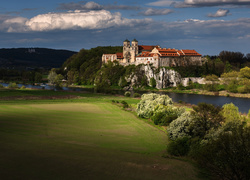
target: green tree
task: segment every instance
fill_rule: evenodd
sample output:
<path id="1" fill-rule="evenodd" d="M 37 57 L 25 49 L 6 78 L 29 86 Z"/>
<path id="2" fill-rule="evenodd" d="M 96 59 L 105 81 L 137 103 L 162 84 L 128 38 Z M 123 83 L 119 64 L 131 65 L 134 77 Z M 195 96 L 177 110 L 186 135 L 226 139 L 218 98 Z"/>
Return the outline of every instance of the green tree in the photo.
<path id="1" fill-rule="evenodd" d="M 39 83 L 42 82 L 42 74 L 38 72 L 36 72 L 35 75 L 35 82 Z"/>
<path id="2" fill-rule="evenodd" d="M 204 87 L 206 90 L 211 91 L 217 91 L 219 82 L 218 76 L 217 76 L 213 74 L 211 75 L 209 75 L 205 77 L 206 81 L 206 83 Z"/>
<path id="3" fill-rule="evenodd" d="M 232 65 L 227 61 L 226 60 L 224 72 L 227 73 L 232 71 Z"/>
<path id="4" fill-rule="evenodd" d="M 227 104 L 223 105 L 222 109 L 224 109 L 221 112 L 225 119 L 225 121 L 236 121 L 240 120 L 241 117 L 240 116 L 239 112 L 238 107 L 233 104 L 234 103 L 229 103 L 231 104 Z"/>
<path id="5" fill-rule="evenodd" d="M 49 83 L 52 83 L 50 84 L 55 85 L 56 81 L 57 74 L 55 69 L 53 69 L 49 72 L 48 79 Z"/>
<path id="6" fill-rule="evenodd" d="M 62 81 L 64 78 L 64 76 L 60 74 L 58 74 L 55 79 L 55 83 L 57 86 L 61 86 L 62 85 Z"/>
<path id="7" fill-rule="evenodd" d="M 150 79 L 150 86 L 154 88 L 156 87 L 156 81 L 154 77 L 153 77 L 151 78 Z"/>
<path id="8" fill-rule="evenodd" d="M 247 67 L 240 69 L 239 76 L 239 77 L 244 78 L 250 79 L 250 68 L 248 67 Z"/>
<path id="9" fill-rule="evenodd" d="M 250 179 L 250 155 L 249 157 L 250 151 L 250 127 L 245 127 L 241 125 L 234 128 L 231 128 L 231 130 L 226 132 L 222 132 L 219 136 L 211 140 L 207 143 L 200 146 L 199 153 L 196 154 L 196 158 L 199 164 L 212 172 L 212 174 L 217 176 L 221 179 L 236 180 L 246 180 Z"/>
<path id="10" fill-rule="evenodd" d="M 193 111 L 191 112 L 192 120 L 189 125 L 190 135 L 193 137 L 198 137 L 202 139 L 212 128 L 215 129 L 216 129 L 222 125 L 222 122 L 226 121 L 224 119 L 224 118 L 221 113 L 222 109 L 221 107 L 215 106 L 211 104 L 203 103 L 199 103 L 198 105 L 193 107 Z"/>

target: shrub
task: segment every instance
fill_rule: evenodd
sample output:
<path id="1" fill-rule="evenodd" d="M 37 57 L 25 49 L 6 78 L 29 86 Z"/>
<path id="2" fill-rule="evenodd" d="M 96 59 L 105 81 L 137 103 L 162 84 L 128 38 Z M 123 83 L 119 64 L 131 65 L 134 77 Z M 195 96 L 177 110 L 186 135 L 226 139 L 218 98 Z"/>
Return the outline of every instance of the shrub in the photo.
<path id="1" fill-rule="evenodd" d="M 118 83 L 118 84 L 120 87 L 124 87 L 128 84 L 124 77 L 120 77 L 120 79 Z"/>
<path id="2" fill-rule="evenodd" d="M 218 84 L 213 83 L 211 84 L 206 84 L 204 85 L 204 89 L 208 91 L 218 91 Z"/>
<path id="3" fill-rule="evenodd" d="M 131 96 L 131 92 L 129 91 L 127 91 L 123 94 L 127 97 L 130 97 Z"/>
<path id="4" fill-rule="evenodd" d="M 141 117 L 146 118 L 150 118 L 154 110 L 155 106 L 162 104 L 163 105 L 172 105 L 173 103 L 172 99 L 169 96 L 165 95 L 161 95 L 153 93 L 149 94 L 143 94 L 141 98 L 141 101 L 137 104 L 137 108 L 136 111 L 138 116 Z"/>
<path id="5" fill-rule="evenodd" d="M 182 115 L 175 120 L 171 122 L 167 130 L 168 134 L 170 138 L 170 139 L 174 140 L 180 138 L 186 137 L 190 137 L 189 126 L 192 119 L 192 118 L 189 112 L 184 112 Z"/>
<path id="6" fill-rule="evenodd" d="M 133 97 L 134 95 L 134 98 L 140 97 L 142 96 L 138 93 L 134 93 Z"/>
<path id="7" fill-rule="evenodd" d="M 121 101 L 122 105 L 123 103 L 123 108 L 128 108 L 129 106 L 127 102 L 125 101 Z"/>
<path id="8" fill-rule="evenodd" d="M 240 93 L 250 93 L 250 87 L 246 85 L 243 86 L 239 87 L 238 86 L 237 91 Z"/>
<path id="9" fill-rule="evenodd" d="M 231 92 L 236 93 L 238 92 L 237 87 L 238 89 L 238 83 L 236 79 L 235 80 L 231 80 L 227 86 L 226 89 Z"/>
<path id="10" fill-rule="evenodd" d="M 182 83 L 181 83 L 177 85 L 177 89 L 180 90 L 185 90 L 187 88 L 185 87 L 184 87 Z"/>
<path id="11" fill-rule="evenodd" d="M 15 83 L 9 83 L 8 88 L 18 88 L 18 85 Z"/>
<path id="12" fill-rule="evenodd" d="M 25 89 L 27 88 L 23 85 L 20 89 Z"/>
<path id="13" fill-rule="evenodd" d="M 164 105 L 157 105 L 154 109 L 154 110 L 152 114 L 151 118 L 157 126 L 158 125 L 167 125 L 173 121 L 174 120 L 178 118 L 185 110 L 184 108 L 178 108 L 171 105 L 166 106 Z"/>
<path id="14" fill-rule="evenodd" d="M 172 141 L 168 144 L 167 148 L 167 152 L 172 155 L 177 156 L 183 156 L 188 154 L 190 147 L 189 142 L 189 138 L 187 137 L 181 137 L 183 138 L 179 138 L 174 141 Z"/>
<path id="15" fill-rule="evenodd" d="M 150 86 L 154 88 L 156 87 L 156 81 L 153 76 L 150 80 Z"/>
<path id="16" fill-rule="evenodd" d="M 0 85 L 0 89 L 3 88 L 5 87 L 1 84 Z"/>

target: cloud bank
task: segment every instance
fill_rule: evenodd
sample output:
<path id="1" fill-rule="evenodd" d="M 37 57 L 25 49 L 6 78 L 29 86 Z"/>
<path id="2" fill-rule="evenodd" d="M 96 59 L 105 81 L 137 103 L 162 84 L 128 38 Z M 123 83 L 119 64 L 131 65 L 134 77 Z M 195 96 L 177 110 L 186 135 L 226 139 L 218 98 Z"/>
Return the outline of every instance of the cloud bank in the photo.
<path id="1" fill-rule="evenodd" d="M 14 18 L 9 17 L 1 22 L 0 18 L 0 30 L 10 32 L 22 32 L 37 31 L 44 32 L 42 31 L 64 30 L 72 30 L 95 29 L 102 29 L 112 27 L 129 26 L 133 26 L 139 24 L 148 23 L 153 20 L 147 18 L 145 19 L 130 19 L 122 18 L 120 13 L 116 13 L 112 14 L 111 12 L 105 10 L 93 11 L 82 11 L 76 10 L 78 11 L 73 11 L 65 13 L 50 13 L 38 15 L 30 19 L 25 18 L 21 17 L 12 17 Z"/>
<path id="2" fill-rule="evenodd" d="M 184 2 L 180 2 L 175 4 L 175 7 L 179 8 L 190 7 L 200 7 L 217 6 L 233 5 L 235 6 L 243 6 L 250 5 L 250 0 L 184 0 Z"/>
<path id="3" fill-rule="evenodd" d="M 182 1 L 164 0 L 160 0 L 148 4 L 148 5 L 155 6 L 171 6 L 171 5 L 177 8 L 195 7 L 201 7 L 218 6 L 224 6 L 228 5 L 239 6 L 250 6 L 250 0 L 186 0 Z"/>

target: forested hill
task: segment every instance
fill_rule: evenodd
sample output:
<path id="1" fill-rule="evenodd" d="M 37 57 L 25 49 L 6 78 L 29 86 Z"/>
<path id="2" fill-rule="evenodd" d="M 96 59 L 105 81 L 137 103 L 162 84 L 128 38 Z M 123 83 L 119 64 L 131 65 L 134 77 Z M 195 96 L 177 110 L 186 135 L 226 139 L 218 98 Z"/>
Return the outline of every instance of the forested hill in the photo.
<path id="1" fill-rule="evenodd" d="M 62 69 L 66 68 L 68 72 L 79 75 L 77 82 L 83 84 L 87 84 L 92 83 L 94 79 L 97 71 L 101 68 L 102 62 L 102 55 L 105 54 L 113 54 L 117 52 L 122 52 L 123 48 L 122 46 L 101 46 L 87 50 L 83 48 L 81 51 L 67 59 L 67 61 L 63 64 Z"/>
<path id="2" fill-rule="evenodd" d="M 64 62 L 70 57 L 77 52 L 65 50 L 59 50 L 43 48 L 13 48 L 9 49 L 0 49 L 0 67 L 3 68 L 23 68 L 30 67 L 37 68 L 37 67 L 54 68 L 61 67 Z"/>

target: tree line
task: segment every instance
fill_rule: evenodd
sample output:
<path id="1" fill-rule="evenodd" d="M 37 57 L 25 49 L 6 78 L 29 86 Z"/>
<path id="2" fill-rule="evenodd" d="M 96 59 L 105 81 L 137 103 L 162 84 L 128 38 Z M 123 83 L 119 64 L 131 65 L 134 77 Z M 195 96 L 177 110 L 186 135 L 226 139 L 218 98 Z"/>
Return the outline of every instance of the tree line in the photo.
<path id="1" fill-rule="evenodd" d="M 233 104 L 226 104 L 222 107 L 215 106 L 211 104 L 200 103 L 188 111 L 182 107 L 175 107 L 172 100 L 168 95 L 150 94 L 143 94 L 141 100 L 137 105 L 136 112 L 138 116 L 142 118 L 151 119 L 156 125 L 165 126 L 170 142 L 167 146 L 167 153 L 173 156 L 185 156 L 194 160 L 198 163 L 200 167 L 204 168 L 209 175 L 217 179 L 242 180 L 246 180 L 250 179 L 250 155 L 250 128 L 249 124 L 250 120 L 250 109 L 248 115 L 244 116 L 239 113 L 238 108 Z"/>

